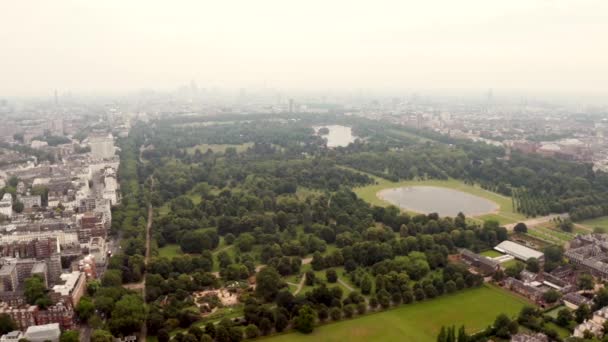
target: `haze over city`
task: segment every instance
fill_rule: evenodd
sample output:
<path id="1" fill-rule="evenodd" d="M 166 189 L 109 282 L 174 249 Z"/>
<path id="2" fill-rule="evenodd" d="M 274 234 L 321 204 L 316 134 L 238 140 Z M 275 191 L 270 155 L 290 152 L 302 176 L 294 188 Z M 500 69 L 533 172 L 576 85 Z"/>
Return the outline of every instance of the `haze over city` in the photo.
<path id="1" fill-rule="evenodd" d="M 604 0 L 417 0 L 308 0 L 173 0 L 6 0 L 0 3 L 0 342 L 336 342 L 608 342 L 608 1 Z"/>
<path id="2" fill-rule="evenodd" d="M 5 1 L 0 6 L 0 40 L 2 44 L 0 59 L 0 94 L 7 96 L 49 96 L 56 88 L 61 93 L 117 93 L 145 88 L 165 90 L 195 80 L 200 86 L 233 88 L 262 87 L 286 90 L 326 90 L 349 91 L 355 89 L 381 91 L 442 91 L 455 93 L 488 89 L 519 93 L 549 93 L 597 96 L 608 93 L 607 24 L 608 2 L 599 0 L 563 1 L 528 1 L 316 1 L 180 1 L 174 4 L 163 1 Z"/>

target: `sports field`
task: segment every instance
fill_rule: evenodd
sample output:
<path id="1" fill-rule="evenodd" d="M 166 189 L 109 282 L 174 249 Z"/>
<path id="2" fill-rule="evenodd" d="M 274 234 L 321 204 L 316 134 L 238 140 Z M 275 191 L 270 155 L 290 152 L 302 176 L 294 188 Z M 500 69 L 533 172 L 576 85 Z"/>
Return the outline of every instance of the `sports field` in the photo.
<path id="1" fill-rule="evenodd" d="M 349 320 L 324 325 L 316 328 L 312 334 L 308 335 L 293 332 L 264 339 L 270 342 L 330 342 L 347 341 L 351 342 L 384 341 L 404 341 L 419 342 L 434 341 L 442 325 L 464 325 L 469 333 L 476 332 L 483 329 L 492 323 L 498 314 L 504 313 L 512 317 L 516 316 L 524 305 L 530 305 L 527 301 L 504 290 L 489 285 L 485 285 L 479 288 L 467 290 L 451 295 L 443 296 L 436 299 L 408 305 L 403 305 L 391 310 L 371 314 Z"/>
<path id="2" fill-rule="evenodd" d="M 455 179 L 445 180 L 429 180 L 393 182 L 379 177 L 375 177 L 367 174 L 376 180 L 377 184 L 354 188 L 353 190 L 358 196 L 372 205 L 383 206 L 388 206 L 390 203 L 381 199 L 377 195 L 378 192 L 385 189 L 409 186 L 430 186 L 443 187 L 464 192 L 481 197 L 496 203 L 500 208 L 497 213 L 482 215 L 475 218 L 482 220 L 496 220 L 503 224 L 514 223 L 525 219 L 525 216 L 513 211 L 512 201 L 510 197 L 504 196 L 481 188 L 477 186 L 469 185 Z"/>

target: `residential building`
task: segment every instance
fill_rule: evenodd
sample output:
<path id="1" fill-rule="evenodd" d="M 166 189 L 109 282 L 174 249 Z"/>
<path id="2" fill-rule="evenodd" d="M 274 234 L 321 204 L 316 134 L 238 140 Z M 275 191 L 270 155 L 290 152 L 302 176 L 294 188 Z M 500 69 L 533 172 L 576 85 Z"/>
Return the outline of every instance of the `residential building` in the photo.
<path id="1" fill-rule="evenodd" d="M 13 210 L 12 209 L 12 201 L 13 199 L 11 194 L 9 193 L 5 193 L 0 201 L 0 214 L 10 218 L 12 215 Z"/>
<path id="2" fill-rule="evenodd" d="M 91 148 L 91 154 L 94 159 L 111 159 L 115 154 L 115 150 L 113 136 L 110 134 L 93 134 L 89 136 L 89 144 Z"/>
<path id="3" fill-rule="evenodd" d="M 86 277 L 84 273 L 79 271 L 74 271 L 70 273 L 65 273 L 61 275 L 62 284 L 54 285 L 52 289 L 53 293 L 50 297 L 57 297 L 65 299 L 71 303 L 71 305 L 75 307 L 78 303 L 80 299 L 84 294 L 86 289 Z"/>
<path id="4" fill-rule="evenodd" d="M 20 331 L 16 330 L 5 334 L 0 337 L 0 342 L 17 342 L 21 339 L 23 338 L 23 333 Z"/>
<path id="5" fill-rule="evenodd" d="M 608 280 L 608 257 L 608 234 L 588 234 L 584 235 L 578 235 L 570 244 L 570 249 L 565 252 L 565 256 L 569 258 L 570 262 L 588 271 L 593 275 L 604 280 Z"/>

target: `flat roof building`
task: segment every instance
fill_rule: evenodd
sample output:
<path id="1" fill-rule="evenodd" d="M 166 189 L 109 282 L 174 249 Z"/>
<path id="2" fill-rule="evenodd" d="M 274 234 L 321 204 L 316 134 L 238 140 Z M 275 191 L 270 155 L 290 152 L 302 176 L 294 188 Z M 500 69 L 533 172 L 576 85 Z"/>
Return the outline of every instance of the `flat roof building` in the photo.
<path id="1" fill-rule="evenodd" d="M 544 257 L 544 254 L 541 252 L 508 240 L 502 242 L 493 248 L 502 253 L 508 254 L 516 258 L 521 260 L 526 261 L 531 258 L 535 258 L 541 261 Z"/>
<path id="2" fill-rule="evenodd" d="M 50 324 L 31 326 L 27 329 L 24 335 L 24 338 L 31 342 L 43 342 L 45 341 L 58 342 L 61 334 L 61 331 L 58 323 L 52 323 Z"/>

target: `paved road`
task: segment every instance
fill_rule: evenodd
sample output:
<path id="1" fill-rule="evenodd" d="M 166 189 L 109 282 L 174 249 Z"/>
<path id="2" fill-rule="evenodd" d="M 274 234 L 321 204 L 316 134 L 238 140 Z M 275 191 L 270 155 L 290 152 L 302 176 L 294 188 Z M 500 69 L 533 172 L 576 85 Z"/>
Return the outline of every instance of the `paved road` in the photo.
<path id="1" fill-rule="evenodd" d="M 564 214 L 553 214 L 545 216 L 532 218 L 523 221 L 519 221 L 525 223 L 527 227 L 532 227 L 545 223 L 549 222 L 554 219 L 557 218 L 567 219 L 570 216 L 566 213 Z M 513 229 L 518 222 L 515 223 L 509 224 L 508 224 L 504 226 L 508 230 L 513 230 Z"/>

